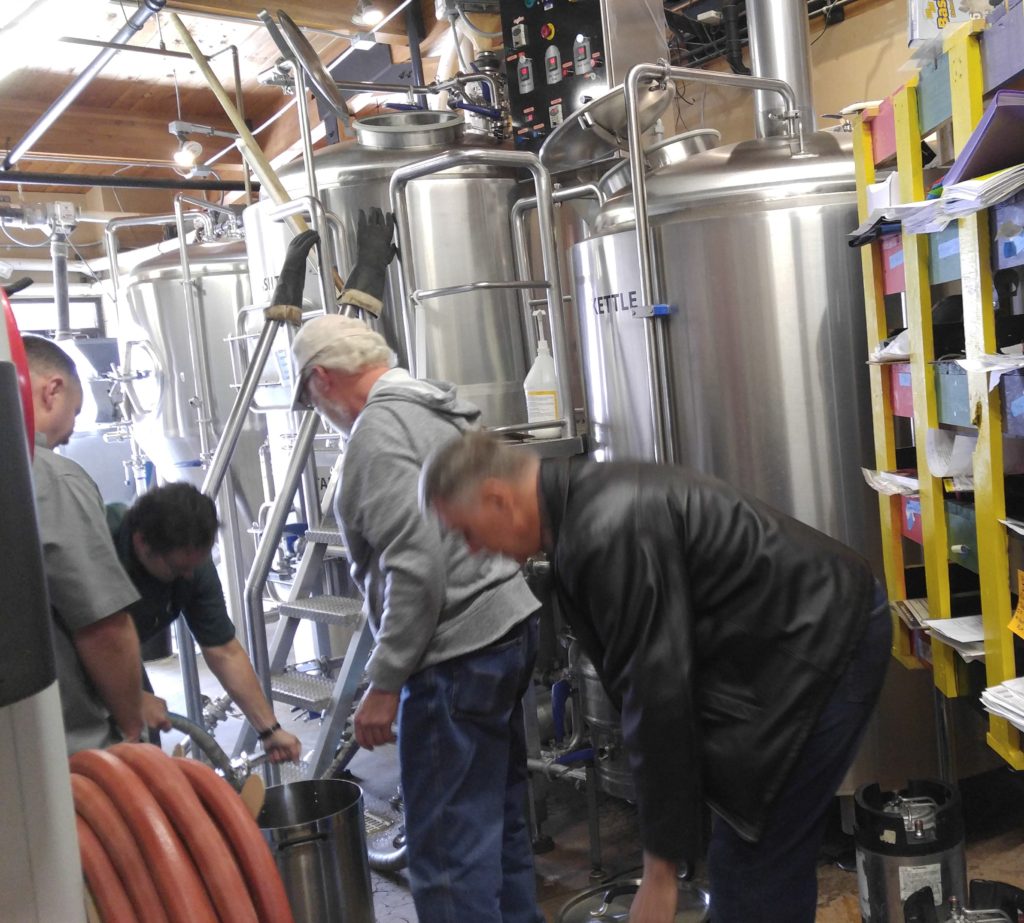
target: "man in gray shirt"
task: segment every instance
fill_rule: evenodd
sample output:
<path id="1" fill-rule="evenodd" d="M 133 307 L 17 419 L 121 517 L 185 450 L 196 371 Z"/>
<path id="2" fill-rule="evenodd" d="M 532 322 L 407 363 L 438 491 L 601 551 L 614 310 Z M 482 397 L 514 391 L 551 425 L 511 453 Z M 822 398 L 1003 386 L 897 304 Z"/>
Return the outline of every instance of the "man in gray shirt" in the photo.
<path id="1" fill-rule="evenodd" d="M 139 596 L 120 564 L 107 527 L 103 503 L 97 486 L 79 465 L 52 450 L 68 442 L 83 401 L 82 386 L 71 358 L 56 344 L 39 336 L 23 336 L 29 366 L 36 430 L 33 475 L 39 533 L 53 619 L 57 669 L 68 752 L 106 746 L 120 739 L 138 740 L 144 728 L 140 653 L 137 634 L 127 609 Z M 167 713 L 162 700 L 149 696 L 154 723 L 161 723 L 159 712 Z"/>
<path id="2" fill-rule="evenodd" d="M 536 651 L 538 606 L 514 562 L 503 558 L 473 555 L 461 539 L 442 533 L 437 522 L 419 515 L 417 487 L 421 465 L 433 449 L 477 424 L 480 410 L 456 397 L 452 385 L 414 379 L 404 369 L 393 368 L 393 356 L 384 339 L 358 319 L 329 314 L 305 323 L 292 344 L 298 376 L 295 391 L 297 406 L 314 406 L 348 437 L 338 507 L 355 580 L 362 589 L 376 645 L 366 669 L 371 683 L 355 715 L 355 734 L 360 745 L 369 748 L 395 741 L 392 724 L 398 716 L 398 739 L 413 894 L 420 923 L 472 922 L 539 923 L 531 848 L 524 815 L 527 773 L 522 698 L 530 681 Z"/>

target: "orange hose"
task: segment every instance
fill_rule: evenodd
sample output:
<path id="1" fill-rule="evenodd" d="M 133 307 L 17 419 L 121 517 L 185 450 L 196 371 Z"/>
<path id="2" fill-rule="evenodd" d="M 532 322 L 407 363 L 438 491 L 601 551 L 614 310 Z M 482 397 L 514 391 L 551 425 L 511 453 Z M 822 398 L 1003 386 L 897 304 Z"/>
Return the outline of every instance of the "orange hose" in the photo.
<path id="1" fill-rule="evenodd" d="M 292 912 L 276 864 L 259 828 L 240 798 L 230 785 L 209 767 L 195 760 L 175 758 L 176 763 L 231 846 L 246 882 L 262 923 L 294 923 Z"/>
<path id="2" fill-rule="evenodd" d="M 95 750 L 82 750 L 69 757 L 72 772 L 88 777 L 99 785 L 118 809 L 132 833 L 149 868 L 170 923 L 219 923 L 204 886 L 188 852 L 161 808 L 140 778 L 127 765 L 111 753 Z"/>
<path id="3" fill-rule="evenodd" d="M 117 744 L 108 751 L 128 765 L 142 780 L 160 803 L 191 854 L 222 923 L 260 923 L 232 851 L 208 815 L 176 761 L 164 754 L 158 747 L 148 744 Z"/>
<path id="4" fill-rule="evenodd" d="M 76 812 L 86 823 L 102 845 L 121 881 L 138 919 L 151 923 L 169 923 L 159 900 L 154 883 L 134 837 L 112 801 L 94 781 L 82 775 L 71 773 L 71 782 Z"/>
<path id="5" fill-rule="evenodd" d="M 89 888 L 102 917 L 104 923 L 139 923 L 123 884 L 109 858 L 103 845 L 86 822 L 80 815 L 76 815 L 76 822 L 83 872 Z"/>

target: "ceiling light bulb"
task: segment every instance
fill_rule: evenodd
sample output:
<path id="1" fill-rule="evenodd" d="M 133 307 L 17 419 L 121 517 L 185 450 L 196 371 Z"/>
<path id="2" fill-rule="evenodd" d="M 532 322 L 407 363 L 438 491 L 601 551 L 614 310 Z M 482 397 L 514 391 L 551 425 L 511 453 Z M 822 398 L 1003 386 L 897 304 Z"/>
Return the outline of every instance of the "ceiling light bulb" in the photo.
<path id="1" fill-rule="evenodd" d="M 190 140 L 182 142 L 178 150 L 174 153 L 173 158 L 178 165 L 184 168 L 192 168 L 202 153 L 203 149 L 202 145 L 198 142 Z"/>
<path id="2" fill-rule="evenodd" d="M 372 2 L 366 2 L 366 0 L 360 0 L 357 4 L 356 11 L 351 20 L 356 25 L 373 27 L 381 22 L 384 17 L 384 12 L 375 7 Z"/>

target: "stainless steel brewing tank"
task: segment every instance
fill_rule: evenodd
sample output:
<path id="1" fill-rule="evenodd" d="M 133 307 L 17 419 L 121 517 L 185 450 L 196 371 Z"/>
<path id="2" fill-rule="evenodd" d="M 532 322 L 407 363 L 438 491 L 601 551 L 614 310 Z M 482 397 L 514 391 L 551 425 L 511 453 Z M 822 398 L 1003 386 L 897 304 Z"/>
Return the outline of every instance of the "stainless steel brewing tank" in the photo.
<path id="1" fill-rule="evenodd" d="M 525 321 L 515 290 L 463 294 L 425 302 L 421 308 L 396 303 L 398 261 L 390 267 L 381 329 L 406 368 L 412 353 L 419 375 L 456 382 L 462 396 L 480 406 L 487 424 L 521 423 L 527 419 L 522 384 L 529 367 Z M 401 258 L 412 261 L 417 288 L 431 289 L 473 281 L 512 281 L 515 275 L 509 216 L 519 192 L 516 175 L 493 167 L 466 166 L 414 180 L 406 188 L 415 248 Z M 315 173 L 321 200 L 340 219 L 342 231 L 335 243 L 342 277 L 354 266 L 358 210 L 376 206 L 390 211 L 389 183 L 394 170 L 450 149 L 494 146 L 486 137 L 464 135 L 461 116 L 448 112 L 408 112 L 370 117 L 355 124 L 356 140 L 332 146 L 315 154 Z M 266 199 L 246 210 L 245 222 L 253 287 L 257 300 L 269 298 L 291 234 L 283 224 L 270 220 L 273 204 Z M 300 161 L 280 170 L 281 181 L 293 199 L 308 194 L 304 164 Z M 309 305 L 321 305 L 316 279 L 309 275 L 304 292 Z M 402 313 L 411 310 L 415 344 L 406 344 Z"/>
<path id="2" fill-rule="evenodd" d="M 657 252 L 656 294 L 678 308 L 664 323 L 667 329 L 668 396 L 674 424 L 671 436 L 677 461 L 721 478 L 875 558 L 878 544 L 875 513 L 859 469 L 871 456 L 870 411 L 862 285 L 858 253 L 848 247 L 845 236 L 857 223 L 854 174 L 850 144 L 844 136 L 821 132 L 808 138 L 809 157 L 794 157 L 786 140 L 754 141 L 716 148 L 650 173 L 647 179 L 650 223 Z M 588 406 L 595 454 L 604 459 L 653 458 L 649 381 L 642 320 L 631 313 L 641 300 L 631 189 L 609 199 L 595 223 L 594 237 L 573 247 L 572 258 Z"/>
<path id="3" fill-rule="evenodd" d="M 144 375 L 129 386 L 135 408 L 135 436 L 165 481 L 182 479 L 199 469 L 200 457 L 199 427 L 193 399 L 201 393 L 194 374 L 179 255 L 177 249 L 138 264 L 127 277 L 119 310 L 118 335 L 122 363 L 133 372 Z M 199 358 L 209 377 L 212 450 L 235 398 L 235 377 L 228 340 L 236 331 L 236 318 L 251 299 L 245 247 L 240 241 L 189 245 L 188 252 L 196 305 L 207 353 Z M 261 422 L 250 416 L 236 458 L 253 457 L 264 432 Z"/>

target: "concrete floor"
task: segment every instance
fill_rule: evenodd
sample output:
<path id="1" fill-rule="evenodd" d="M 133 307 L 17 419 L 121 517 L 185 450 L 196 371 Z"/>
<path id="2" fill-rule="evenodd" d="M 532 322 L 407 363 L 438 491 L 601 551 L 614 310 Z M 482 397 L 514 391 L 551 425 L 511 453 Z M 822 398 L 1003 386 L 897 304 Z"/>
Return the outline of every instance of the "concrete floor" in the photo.
<path id="1" fill-rule="evenodd" d="M 1024 776 L 1000 769 L 961 782 L 967 828 L 968 877 L 1004 881 L 1024 888 Z M 561 908 L 578 892 L 596 885 L 592 879 L 585 796 L 566 783 L 552 783 L 547 801 L 548 815 L 542 830 L 553 839 L 553 848 L 536 856 L 539 901 L 548 921 L 558 921 Z M 829 858 L 848 850 L 851 842 L 839 833 L 838 812 L 819 870 L 819 909 L 816 923 L 860 923 L 856 874 L 842 870 Z M 619 876 L 639 867 L 641 859 L 635 814 L 630 804 L 604 797 L 600 805 L 601 867 L 605 877 Z M 387 822 L 394 822 L 395 814 L 389 803 L 397 788 L 396 748 L 387 746 L 372 753 L 360 752 L 351 763 L 352 774 L 363 787 L 366 812 Z M 377 923 L 413 923 L 417 921 L 404 871 L 385 874 L 372 873 Z M 173 711 L 185 711 L 175 657 L 146 665 L 156 691 L 166 697 Z M 311 747 L 318 727 L 277 706 L 278 720 Z M 229 753 L 242 723 L 231 719 L 218 727 L 217 738 Z M 215 696 L 221 691 L 200 660 L 200 671 L 204 692 Z M 396 830 L 390 827 L 378 835 L 379 842 L 388 843 Z M 706 885 L 702 869 L 697 870 L 695 885 Z"/>

